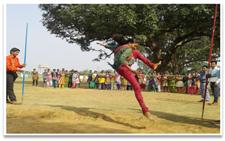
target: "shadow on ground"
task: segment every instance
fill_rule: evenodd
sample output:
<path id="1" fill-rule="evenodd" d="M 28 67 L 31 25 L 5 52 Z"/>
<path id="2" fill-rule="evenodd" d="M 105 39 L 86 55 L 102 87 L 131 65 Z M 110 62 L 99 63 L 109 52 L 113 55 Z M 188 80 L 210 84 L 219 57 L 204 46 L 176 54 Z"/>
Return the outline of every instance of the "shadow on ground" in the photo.
<path id="1" fill-rule="evenodd" d="M 13 118 L 8 118 L 7 121 L 7 133 L 10 134 L 28 134 L 33 133 L 37 134 L 39 133 L 44 134 L 48 134 L 52 133 L 54 134 L 61 133 L 65 133 L 69 134 L 73 133 L 77 134 L 82 133 L 117 133 L 115 134 L 124 133 L 129 133 L 129 131 L 116 129 L 112 128 L 101 127 L 96 125 L 80 123 L 76 124 L 69 124 L 62 122 L 44 122 L 34 118 L 35 117 L 15 117 Z"/>
<path id="2" fill-rule="evenodd" d="M 94 118 L 100 118 L 108 122 L 109 122 L 113 123 L 118 124 L 132 128 L 139 129 L 144 129 L 147 127 L 143 127 L 132 125 L 131 124 L 119 121 L 116 120 L 104 114 L 92 111 L 90 110 L 94 108 L 86 108 L 78 107 L 80 108 L 76 107 L 69 106 L 59 105 L 49 105 L 47 106 L 55 107 L 59 107 L 65 110 L 72 111 L 82 116 L 88 116 Z"/>
<path id="3" fill-rule="evenodd" d="M 202 120 L 201 118 L 195 118 L 186 116 L 178 115 L 170 113 L 163 112 L 159 111 L 155 111 L 151 110 L 151 113 L 159 118 L 171 121 L 180 123 L 189 124 L 197 125 L 211 128 L 220 128 L 220 120 L 216 120 L 206 119 Z M 134 111 L 140 112 L 140 110 L 138 109 L 130 109 L 132 110 L 136 110 Z"/>

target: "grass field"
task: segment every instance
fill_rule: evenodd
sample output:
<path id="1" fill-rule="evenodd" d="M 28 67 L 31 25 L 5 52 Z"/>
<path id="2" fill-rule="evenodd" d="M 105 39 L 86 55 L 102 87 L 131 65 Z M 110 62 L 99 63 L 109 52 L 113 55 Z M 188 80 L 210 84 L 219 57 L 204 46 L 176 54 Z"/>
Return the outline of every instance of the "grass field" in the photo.
<path id="1" fill-rule="evenodd" d="M 132 91 L 114 91 L 102 90 L 80 89 L 59 88 L 55 89 L 51 88 L 33 87 L 28 82 L 25 86 L 25 95 L 23 104 L 19 105 L 15 105 L 7 104 L 7 134 L 31 134 L 35 133 L 48 134 L 55 134 L 100 133 L 116 133 L 141 134 L 145 133 L 150 134 L 220 134 L 220 124 L 214 120 L 220 120 L 220 106 L 210 106 L 206 105 L 205 110 L 205 120 L 201 120 L 201 115 L 202 103 L 196 102 L 201 99 L 199 95 L 193 95 L 169 93 L 165 93 L 143 92 L 143 96 L 153 115 L 156 116 L 155 121 L 150 121 L 143 116 L 139 106 Z M 19 103 L 21 100 L 21 83 L 15 83 L 15 92 Z"/>

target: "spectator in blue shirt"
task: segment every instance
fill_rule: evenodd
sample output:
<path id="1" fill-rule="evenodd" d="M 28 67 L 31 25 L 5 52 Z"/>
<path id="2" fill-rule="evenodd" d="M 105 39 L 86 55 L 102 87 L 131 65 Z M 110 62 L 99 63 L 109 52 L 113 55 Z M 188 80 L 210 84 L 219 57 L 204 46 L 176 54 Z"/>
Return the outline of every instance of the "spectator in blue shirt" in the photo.
<path id="1" fill-rule="evenodd" d="M 201 100 L 198 102 L 203 102 L 204 101 L 205 88 L 206 82 L 206 76 L 208 71 L 208 67 L 205 65 L 203 66 L 202 67 L 202 72 L 201 70 L 199 78 L 200 82 L 200 88 Z M 205 100 L 208 101 L 210 100 L 210 97 L 208 88 L 206 88 L 206 99 Z"/>

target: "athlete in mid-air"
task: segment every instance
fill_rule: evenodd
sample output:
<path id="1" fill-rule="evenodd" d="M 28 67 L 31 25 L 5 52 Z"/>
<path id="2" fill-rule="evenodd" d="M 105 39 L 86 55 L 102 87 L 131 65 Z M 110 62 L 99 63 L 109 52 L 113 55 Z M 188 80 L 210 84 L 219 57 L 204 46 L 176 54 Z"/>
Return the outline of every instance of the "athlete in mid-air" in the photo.
<path id="1" fill-rule="evenodd" d="M 132 86 L 132 87 L 134 90 L 136 98 L 138 102 L 142 109 L 143 115 L 148 118 L 152 120 L 152 116 L 148 108 L 145 104 L 141 93 L 141 87 L 138 81 L 136 76 L 138 76 L 140 71 L 132 70 L 131 66 L 135 61 L 135 59 L 139 59 L 140 60 L 150 67 L 151 69 L 155 70 L 158 66 L 161 63 L 154 63 L 149 60 L 140 53 L 137 49 L 138 46 L 139 48 L 139 44 L 135 43 L 132 41 L 124 41 L 123 36 L 119 34 L 116 34 L 112 36 L 112 42 L 111 42 L 107 44 L 98 43 L 106 48 L 111 50 L 114 54 L 114 64 L 112 65 L 111 66 L 122 76 L 128 81 L 129 81 Z"/>

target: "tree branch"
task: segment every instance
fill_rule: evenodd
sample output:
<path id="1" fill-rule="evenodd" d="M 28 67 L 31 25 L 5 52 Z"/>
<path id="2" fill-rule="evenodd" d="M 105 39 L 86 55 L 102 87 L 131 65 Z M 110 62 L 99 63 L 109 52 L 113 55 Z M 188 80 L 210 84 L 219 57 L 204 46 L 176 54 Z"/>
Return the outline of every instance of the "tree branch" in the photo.
<path id="1" fill-rule="evenodd" d="M 175 47 L 177 50 L 178 48 L 183 46 L 187 43 L 191 42 L 192 41 L 200 40 L 200 37 L 195 38 L 195 37 L 191 38 L 186 40 L 187 41 L 183 41 L 179 42 L 176 46 L 175 44 Z"/>
<path id="2" fill-rule="evenodd" d="M 195 62 L 203 61 L 207 61 L 207 57 L 206 59 L 201 58 L 203 59 L 198 58 L 197 59 L 186 61 L 182 64 L 183 66 L 187 64 L 189 64 Z"/>

